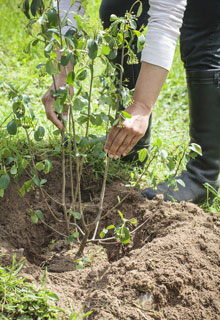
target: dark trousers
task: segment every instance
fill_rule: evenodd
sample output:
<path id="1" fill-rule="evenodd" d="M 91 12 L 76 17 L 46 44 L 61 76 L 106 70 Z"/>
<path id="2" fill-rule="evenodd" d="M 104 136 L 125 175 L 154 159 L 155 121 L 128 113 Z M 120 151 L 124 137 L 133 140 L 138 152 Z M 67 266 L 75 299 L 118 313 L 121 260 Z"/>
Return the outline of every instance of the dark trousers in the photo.
<path id="1" fill-rule="evenodd" d="M 181 58 L 187 71 L 209 70 L 220 69 L 220 0 L 188 0 L 188 4 L 184 16 L 183 24 L 181 29 L 180 44 Z M 110 23 L 109 20 L 111 14 L 115 14 L 118 16 L 123 16 L 131 7 L 135 0 L 102 0 L 100 8 L 100 16 L 103 22 L 104 27 L 108 27 Z M 124 67 L 125 73 L 125 78 L 129 79 L 128 87 L 134 89 L 141 65 L 140 60 L 141 55 L 139 55 L 139 64 L 131 66 L 125 63 Z M 147 0 L 142 0 L 143 6 L 143 10 L 142 14 L 138 19 L 138 28 L 142 25 L 147 25 L 148 21 L 148 14 L 149 4 Z M 138 11 L 138 5 L 136 5 L 134 11 Z M 118 61 L 120 61 L 120 57 L 118 57 Z"/>

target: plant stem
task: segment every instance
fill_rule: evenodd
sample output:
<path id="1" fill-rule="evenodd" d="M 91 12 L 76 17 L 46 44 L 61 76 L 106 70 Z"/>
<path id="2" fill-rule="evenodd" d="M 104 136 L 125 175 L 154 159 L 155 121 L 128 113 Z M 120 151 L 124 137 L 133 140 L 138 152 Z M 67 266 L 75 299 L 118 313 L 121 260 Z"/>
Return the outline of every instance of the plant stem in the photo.
<path id="1" fill-rule="evenodd" d="M 86 126 L 86 132 L 85 136 L 88 137 L 89 131 L 89 127 L 91 111 L 91 101 L 93 85 L 94 75 L 94 60 L 92 60 L 90 71 L 91 71 L 90 86 L 89 90 L 88 105 L 88 112 L 87 114 L 88 118 Z"/>
<path id="2" fill-rule="evenodd" d="M 103 206 L 105 193 L 107 177 L 110 162 L 110 158 L 108 156 L 107 158 L 105 168 L 104 176 L 103 181 L 101 193 L 100 198 L 99 209 L 98 214 L 94 223 L 96 223 L 94 234 L 92 239 L 95 239 L 99 225 L 100 220 L 103 210 Z"/>
<path id="3" fill-rule="evenodd" d="M 65 153 L 64 138 L 64 134 L 62 131 L 61 135 L 62 147 L 62 204 L 64 212 L 64 217 L 66 224 L 66 233 L 69 237 L 70 232 L 69 223 L 69 217 L 67 212 L 66 201 L 66 168 Z"/>

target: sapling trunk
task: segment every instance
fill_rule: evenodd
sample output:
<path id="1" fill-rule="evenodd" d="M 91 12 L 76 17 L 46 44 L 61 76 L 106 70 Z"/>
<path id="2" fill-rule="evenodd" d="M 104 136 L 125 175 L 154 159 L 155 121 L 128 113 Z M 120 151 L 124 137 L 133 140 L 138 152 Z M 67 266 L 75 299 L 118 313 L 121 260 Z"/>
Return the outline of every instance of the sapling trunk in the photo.
<path id="1" fill-rule="evenodd" d="M 107 158 L 105 168 L 103 181 L 102 188 L 101 192 L 100 199 L 98 214 L 94 223 L 95 223 L 95 230 L 93 236 L 93 241 L 96 237 L 96 235 L 98 230 L 99 224 L 103 211 L 103 206 L 105 193 L 106 187 L 107 178 L 109 167 L 109 165 L 111 160 L 108 156 Z M 117 119 L 121 98 L 122 91 L 123 87 L 123 70 L 124 69 L 120 68 L 119 88 L 118 99 L 117 108 L 115 116 L 115 120 Z M 125 50 L 125 27 L 123 23 L 123 38 L 122 47 L 121 66 L 123 67 L 124 62 Z"/>
<path id="2" fill-rule="evenodd" d="M 79 251 L 78 251 L 77 255 L 79 255 L 83 253 L 85 247 L 89 237 L 91 231 L 91 227 L 88 227 L 85 222 L 83 208 L 82 209 L 81 193 L 80 186 L 80 182 L 84 160 L 84 158 L 83 157 L 80 163 L 78 156 L 77 158 L 76 156 L 77 176 L 78 196 L 79 201 L 80 213 L 82 217 L 82 222 L 85 233 L 85 234 L 80 245 Z M 94 59 L 92 59 L 90 71 L 91 71 L 90 83 L 88 101 L 88 110 L 87 114 L 88 120 L 87 118 L 85 137 L 88 138 L 89 132 L 89 127 L 91 111 L 91 103 L 93 86 L 94 74 Z"/>

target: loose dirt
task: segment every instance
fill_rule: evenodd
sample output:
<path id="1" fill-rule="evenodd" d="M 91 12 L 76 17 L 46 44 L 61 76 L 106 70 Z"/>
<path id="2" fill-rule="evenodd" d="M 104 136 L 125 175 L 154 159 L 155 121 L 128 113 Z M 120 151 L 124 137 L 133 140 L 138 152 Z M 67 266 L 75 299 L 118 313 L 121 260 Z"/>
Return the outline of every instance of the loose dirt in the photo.
<path id="1" fill-rule="evenodd" d="M 60 305 L 68 308 L 72 305 L 76 311 L 84 307 L 84 311 L 94 310 L 89 319 L 106 320 L 137 320 L 141 319 L 172 320 L 220 320 L 220 215 L 205 213 L 195 205 L 184 203 L 179 204 L 165 203 L 160 197 L 153 201 L 149 201 L 140 197 L 137 193 L 131 193 L 119 208 L 126 218 L 134 218 L 138 221 L 137 226 L 131 226 L 131 231 L 140 226 L 138 230 L 132 233 L 132 240 L 127 246 L 114 241 L 89 243 L 85 251 L 85 257 L 90 257 L 91 265 L 87 265 L 81 270 L 76 270 L 74 259 L 78 246 L 75 242 L 72 249 L 68 250 L 65 239 L 50 228 L 56 229 L 61 233 L 65 233 L 64 225 L 57 225 L 38 191 L 32 191 L 26 195 L 25 199 L 18 196 L 16 183 L 12 183 L 8 189 L 5 196 L 0 202 L 0 255 L 0 264 L 10 266 L 14 253 L 18 259 L 25 257 L 27 261 L 23 268 L 22 275 L 26 277 L 27 281 L 40 280 L 42 276 L 42 269 L 48 268 L 47 283 L 48 287 L 60 296 Z M 46 196 L 50 207 L 59 219 L 63 219 L 62 207 L 59 203 L 61 198 L 61 174 L 58 163 L 56 168 L 48 177 L 48 183 L 45 189 L 51 197 Z M 89 175 L 84 180 L 82 193 L 84 201 L 86 218 L 88 222 L 92 221 L 97 213 L 98 201 L 97 192 L 101 183 L 94 180 L 89 184 L 90 179 Z M 128 192 L 121 182 L 115 182 L 107 186 L 104 211 L 110 209 L 117 204 L 117 197 L 123 198 Z M 40 209 L 44 214 L 46 225 L 40 222 L 36 225 L 30 221 L 30 206 L 34 209 Z M 101 222 L 100 229 L 121 220 L 116 209 Z M 71 201 L 69 185 L 67 186 L 67 202 Z"/>

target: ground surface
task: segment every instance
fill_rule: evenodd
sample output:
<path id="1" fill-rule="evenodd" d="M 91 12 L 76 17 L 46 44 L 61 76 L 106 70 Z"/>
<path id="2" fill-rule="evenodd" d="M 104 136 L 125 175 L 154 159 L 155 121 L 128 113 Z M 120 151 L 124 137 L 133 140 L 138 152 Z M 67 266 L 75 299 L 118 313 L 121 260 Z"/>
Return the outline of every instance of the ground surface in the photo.
<path id="1" fill-rule="evenodd" d="M 191 204 L 177 204 L 165 203 L 160 199 L 150 201 L 140 198 L 138 194 L 131 194 L 119 208 L 126 218 L 135 217 L 138 221 L 138 225 L 144 224 L 137 232 L 132 234 L 132 240 L 129 245 L 123 246 L 118 243 L 106 244 L 90 243 L 85 252 L 85 256 L 89 257 L 93 265 L 82 270 L 75 270 L 74 257 L 78 246 L 74 245 L 72 250 L 67 250 L 65 242 L 55 233 L 41 222 L 36 225 L 31 222 L 28 211 L 28 202 L 35 209 L 40 209 L 44 212 L 47 223 L 63 232 L 63 227 L 58 227 L 51 217 L 39 193 L 35 191 L 28 194 L 25 201 L 17 195 L 17 185 L 12 183 L 8 190 L 4 199 L 0 200 L 0 253 L 5 255 L 0 257 L 0 264 L 9 265 L 13 254 L 16 253 L 18 259 L 24 256 L 28 260 L 22 271 L 28 281 L 35 280 L 39 281 L 42 276 L 41 268 L 48 268 L 47 282 L 49 287 L 60 296 L 62 306 L 68 307 L 73 304 L 77 310 L 83 305 L 85 310 L 94 310 L 89 319 L 106 320 L 137 320 L 141 319 L 194 320 L 220 320 L 220 215 L 207 214 L 197 207 Z M 60 170 L 54 170 L 48 178 L 48 185 L 46 189 L 55 200 L 49 200 L 50 205 L 58 217 L 62 217 L 62 207 L 55 202 L 60 200 L 61 187 L 58 182 L 60 178 Z M 88 182 L 85 177 L 84 200 L 87 205 L 86 210 L 87 221 L 91 221 L 97 211 L 97 190 L 98 183 L 91 184 L 92 188 L 88 188 Z M 122 198 L 128 191 L 120 182 L 108 185 L 105 203 L 105 211 L 116 204 L 118 195 Z M 116 210 L 101 223 L 101 228 L 120 221 Z M 70 191 L 67 187 L 67 196 Z"/>

